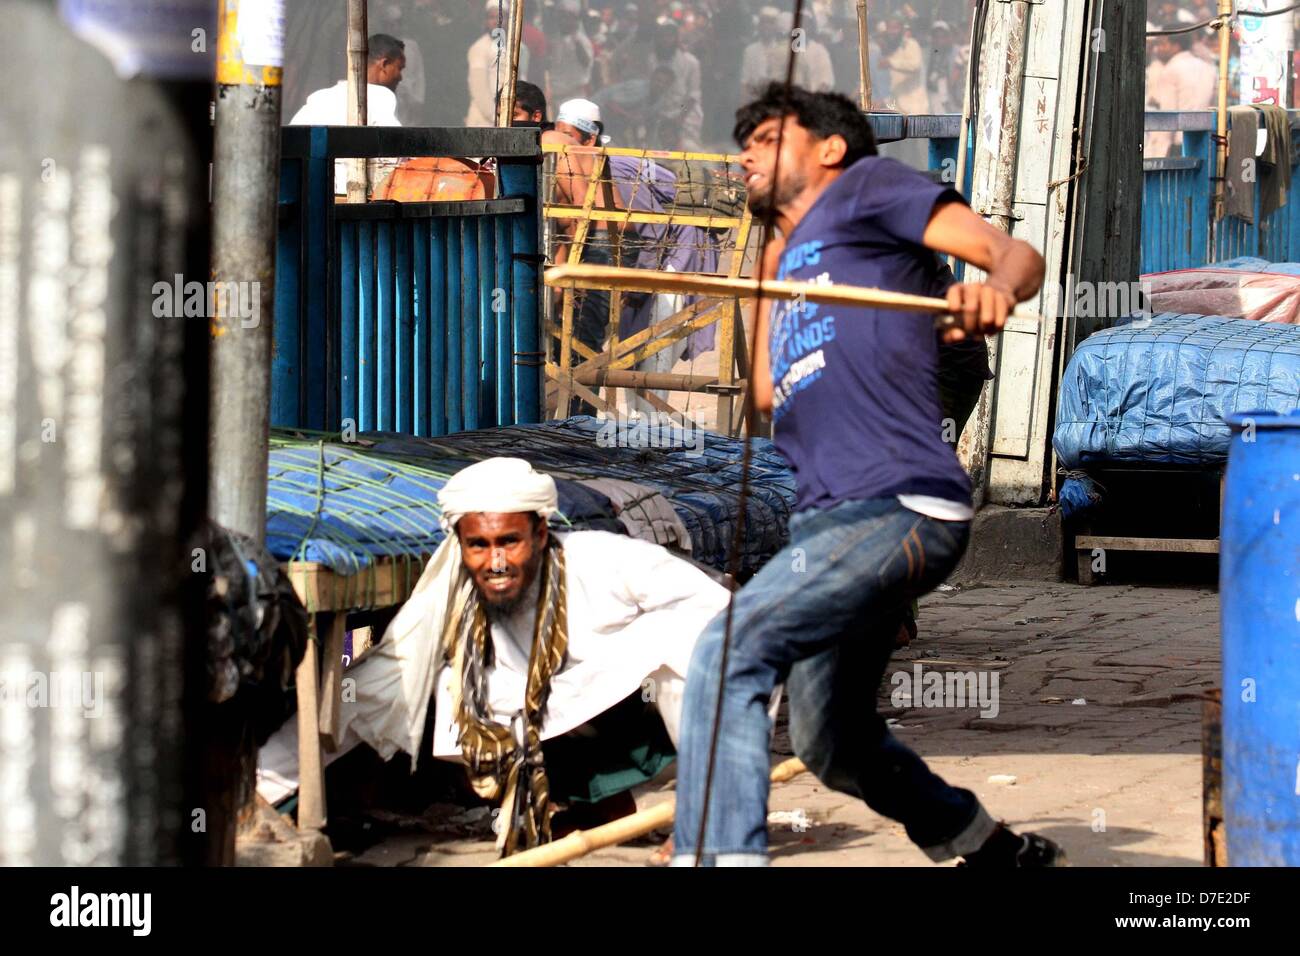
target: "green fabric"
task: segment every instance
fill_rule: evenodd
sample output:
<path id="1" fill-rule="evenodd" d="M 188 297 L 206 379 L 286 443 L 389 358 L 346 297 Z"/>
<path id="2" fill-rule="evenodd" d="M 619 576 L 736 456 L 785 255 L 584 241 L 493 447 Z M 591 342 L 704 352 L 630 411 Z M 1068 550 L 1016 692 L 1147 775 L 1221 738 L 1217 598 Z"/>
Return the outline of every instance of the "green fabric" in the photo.
<path id="1" fill-rule="evenodd" d="M 649 781 L 675 760 L 675 751 L 656 709 L 642 700 L 639 691 L 598 716 L 576 731 L 544 742 L 543 751 L 553 801 L 559 803 L 594 803 Z"/>

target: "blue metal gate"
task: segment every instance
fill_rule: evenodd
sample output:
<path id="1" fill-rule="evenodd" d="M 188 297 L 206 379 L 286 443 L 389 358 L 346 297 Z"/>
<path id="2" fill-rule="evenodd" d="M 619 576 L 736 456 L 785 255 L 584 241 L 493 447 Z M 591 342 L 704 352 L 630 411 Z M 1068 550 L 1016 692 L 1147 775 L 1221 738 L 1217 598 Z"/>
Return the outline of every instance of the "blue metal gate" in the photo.
<path id="1" fill-rule="evenodd" d="M 540 316 L 540 141 L 536 129 L 457 129 L 288 127 L 283 130 L 272 402 L 272 425 L 336 431 L 349 427 L 427 436 L 486 426 L 541 420 L 543 361 Z M 334 202 L 334 163 L 339 157 L 486 157 L 496 159 L 498 198 L 458 202 L 345 204 Z"/>

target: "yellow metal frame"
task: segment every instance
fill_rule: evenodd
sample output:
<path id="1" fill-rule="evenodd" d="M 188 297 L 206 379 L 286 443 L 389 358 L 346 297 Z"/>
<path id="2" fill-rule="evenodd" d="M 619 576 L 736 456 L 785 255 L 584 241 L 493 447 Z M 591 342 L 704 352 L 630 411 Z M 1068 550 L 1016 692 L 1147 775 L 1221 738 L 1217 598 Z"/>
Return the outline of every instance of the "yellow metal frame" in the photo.
<path id="1" fill-rule="evenodd" d="M 736 297 L 699 301 L 649 328 L 620 341 L 618 332 L 623 293 L 611 289 L 609 326 L 612 336 L 604 351 L 597 354 L 573 337 L 575 294 L 573 288 L 564 289 L 559 320 L 548 314 L 546 341 L 559 340 L 559 361 L 546 360 L 547 399 L 557 398 L 555 409 L 562 415 L 575 395 L 609 416 L 618 409 L 617 387 L 605 385 L 605 398 L 575 379 L 580 372 L 599 369 L 630 369 L 647 358 L 711 324 L 718 323 L 719 372 L 716 381 L 703 389 L 717 393 L 717 428 L 726 435 L 738 434 L 740 421 L 737 384 L 748 379 L 748 360 L 740 302 Z M 613 182 L 606 174 L 609 156 L 621 156 L 641 159 L 739 164 L 739 156 L 730 154 L 609 147 L 572 147 L 567 144 L 543 144 L 543 152 L 549 156 L 566 155 L 572 148 L 595 157 L 592 176 L 581 206 L 544 202 L 543 215 L 549 221 L 577 221 L 568 254 L 571 261 L 579 262 L 594 220 L 617 226 L 631 224 L 687 225 L 732 230 L 734 241 L 727 277 L 740 278 L 754 221 L 747 207 L 740 216 L 716 216 L 612 209 Z M 638 396 L 663 412 L 680 413 L 645 390 L 637 389 Z M 621 265 L 620 230 L 611 227 L 614 265 Z M 597 197 L 603 193 L 603 208 L 597 207 Z M 574 351 L 582 361 L 574 364 Z"/>

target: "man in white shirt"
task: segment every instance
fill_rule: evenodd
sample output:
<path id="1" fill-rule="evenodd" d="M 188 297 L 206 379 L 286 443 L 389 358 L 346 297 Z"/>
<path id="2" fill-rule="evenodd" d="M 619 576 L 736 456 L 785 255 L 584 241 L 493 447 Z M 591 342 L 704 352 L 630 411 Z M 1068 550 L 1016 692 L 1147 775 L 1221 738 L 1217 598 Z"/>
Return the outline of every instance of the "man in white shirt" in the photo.
<path id="1" fill-rule="evenodd" d="M 805 25 L 805 34 L 799 38 L 792 37 L 789 16 L 774 6 L 764 6 L 759 13 L 758 33 L 759 38 L 747 46 L 743 54 L 741 83 L 746 99 L 757 88 L 770 80 L 784 80 L 792 44 L 799 42 L 802 46 L 795 55 L 795 83 L 807 89 L 824 91 L 834 89 L 834 73 L 829 54 L 824 45 L 812 38 Z"/>
<path id="2" fill-rule="evenodd" d="M 470 106 L 464 124 L 470 127 L 494 126 L 496 121 L 496 104 L 499 91 L 508 82 L 510 53 L 508 43 L 510 4 L 501 0 L 485 0 L 485 33 L 471 45 L 467 54 Z M 521 43 L 518 70 L 518 75 L 523 78 L 527 72 L 529 57 L 527 47 Z"/>
<path id="3" fill-rule="evenodd" d="M 930 109 L 929 96 L 924 83 L 925 59 L 920 44 L 908 33 L 899 19 L 882 20 L 876 37 L 881 49 L 884 65 L 889 69 L 891 94 L 899 112 L 911 115 L 928 113 Z"/>
<path id="4" fill-rule="evenodd" d="M 552 803 L 583 809 L 619 802 L 618 816 L 635 808 L 628 791 L 671 763 L 678 734 L 685 675 L 698 634 L 727 604 L 728 592 L 698 568 L 650 542 L 599 531 L 553 532 L 546 525 L 558 502 L 555 481 L 519 459 L 495 458 L 472 465 L 452 477 L 438 495 L 447 537 L 429 563 L 412 595 L 377 644 L 346 673 L 356 694 L 341 704 L 339 756 L 365 741 L 386 760 L 400 750 L 418 758 L 430 700 L 434 701 L 432 748 L 435 757 L 464 761 L 476 793 L 501 804 L 499 846 L 506 853 L 550 840 Z M 296 721 L 290 721 L 267 742 L 260 757 L 259 790 L 272 803 L 296 787 Z"/>
<path id="5" fill-rule="evenodd" d="M 387 34 L 375 34 L 368 39 L 367 88 L 367 126 L 400 126 L 396 113 L 397 103 L 396 90 L 401 82 L 406 62 L 403 42 Z M 302 108 L 295 113 L 288 125 L 330 126 L 349 126 L 347 110 L 347 80 L 342 80 L 334 85 L 310 94 Z M 375 183 L 396 164 L 396 160 L 378 159 L 372 162 L 371 183 Z M 346 161 L 336 162 L 335 194 L 345 194 L 347 190 Z"/>
<path id="6" fill-rule="evenodd" d="M 680 130 L 679 149 L 699 150 L 703 121 L 700 62 L 695 56 L 681 47 L 680 32 L 676 24 L 669 21 L 658 25 L 655 32 L 653 48 L 647 62 L 649 70 L 647 81 L 652 80 L 655 70 L 665 68 L 671 73 L 672 81 L 667 87 L 659 104 L 660 110 L 676 116 Z M 663 148 L 661 144 L 651 142 L 642 145 Z"/>
<path id="7" fill-rule="evenodd" d="M 1153 54 L 1164 66 L 1153 76 L 1148 72 L 1148 101 L 1155 109 L 1178 111 L 1208 109 L 1215 105 L 1217 97 L 1217 68 L 1192 52 L 1193 35 L 1189 34 L 1156 36 L 1151 45 Z M 1181 133 L 1154 133 L 1148 135 L 1146 156 L 1177 155 L 1181 154 Z"/>

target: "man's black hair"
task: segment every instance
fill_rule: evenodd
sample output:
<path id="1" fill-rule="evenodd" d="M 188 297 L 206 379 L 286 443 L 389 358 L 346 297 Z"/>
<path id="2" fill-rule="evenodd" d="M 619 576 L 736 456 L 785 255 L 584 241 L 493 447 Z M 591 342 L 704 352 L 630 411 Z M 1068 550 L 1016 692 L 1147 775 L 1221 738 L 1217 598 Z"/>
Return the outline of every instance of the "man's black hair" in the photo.
<path id="1" fill-rule="evenodd" d="M 404 42 L 390 35 L 379 33 L 370 36 L 368 40 L 368 62 L 373 63 L 385 59 L 396 60 L 404 56 Z"/>
<path id="2" fill-rule="evenodd" d="M 516 84 L 516 95 L 515 99 L 516 105 L 530 114 L 540 110 L 543 123 L 547 118 L 547 103 L 545 95 L 541 88 L 528 81 L 518 80 Z"/>
<path id="3" fill-rule="evenodd" d="M 846 168 L 862 157 L 876 155 L 877 151 L 873 129 L 867 117 L 852 100 L 842 94 L 831 92 L 813 92 L 798 86 L 788 86 L 775 80 L 762 89 L 758 97 L 737 110 L 733 137 L 742 147 L 760 124 L 770 119 L 794 116 L 798 123 L 820 140 L 839 134 L 848 144 L 843 164 Z"/>

